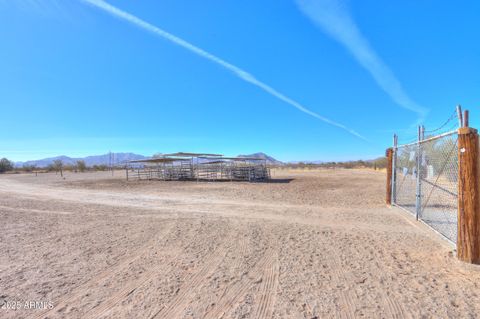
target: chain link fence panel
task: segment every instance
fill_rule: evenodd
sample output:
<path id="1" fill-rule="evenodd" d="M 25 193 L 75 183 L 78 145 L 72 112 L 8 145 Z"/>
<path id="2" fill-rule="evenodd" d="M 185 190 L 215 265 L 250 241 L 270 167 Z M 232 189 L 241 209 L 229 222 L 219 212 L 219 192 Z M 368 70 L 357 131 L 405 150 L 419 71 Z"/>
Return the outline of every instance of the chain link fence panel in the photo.
<path id="1" fill-rule="evenodd" d="M 432 137 L 427 138 L 420 142 L 398 146 L 395 155 L 395 167 L 393 197 L 394 204 L 400 206 L 414 215 L 418 214 L 418 218 L 455 244 L 457 237 L 458 186 L 458 133 L 454 131 Z M 417 195 L 420 200 L 417 202 Z"/>
<path id="2" fill-rule="evenodd" d="M 420 172 L 421 198 L 421 205 L 419 218 L 433 228 L 452 242 L 456 242 L 457 234 L 458 187 L 458 132 L 454 132 L 437 138 L 428 139 L 424 142 L 420 142 Z"/>

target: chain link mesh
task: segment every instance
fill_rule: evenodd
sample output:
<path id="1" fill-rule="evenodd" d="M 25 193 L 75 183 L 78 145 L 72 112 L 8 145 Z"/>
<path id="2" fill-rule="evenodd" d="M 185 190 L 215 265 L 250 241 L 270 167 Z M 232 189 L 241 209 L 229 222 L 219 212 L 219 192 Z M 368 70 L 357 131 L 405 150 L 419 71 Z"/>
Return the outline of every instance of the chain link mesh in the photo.
<path id="1" fill-rule="evenodd" d="M 421 201 L 420 218 L 426 223 L 453 242 L 456 242 L 457 234 L 458 185 L 458 155 L 457 148 L 458 136 L 456 132 L 439 138 L 429 140 L 420 143 L 421 149 L 420 167 Z"/>
<path id="2" fill-rule="evenodd" d="M 458 135 L 456 131 L 428 138 L 423 141 L 398 147 L 395 155 L 395 179 L 393 199 L 395 204 L 404 208 L 416 216 L 418 210 L 418 218 L 437 231 L 455 244 L 457 236 L 458 184 L 458 155 L 457 151 Z M 420 200 L 417 205 L 416 201 L 418 195 Z"/>
<path id="3" fill-rule="evenodd" d="M 398 147 L 396 152 L 395 175 L 395 189 L 393 196 L 394 203 L 404 208 L 415 215 L 416 211 L 416 163 L 418 148 L 416 144 L 403 146 Z"/>

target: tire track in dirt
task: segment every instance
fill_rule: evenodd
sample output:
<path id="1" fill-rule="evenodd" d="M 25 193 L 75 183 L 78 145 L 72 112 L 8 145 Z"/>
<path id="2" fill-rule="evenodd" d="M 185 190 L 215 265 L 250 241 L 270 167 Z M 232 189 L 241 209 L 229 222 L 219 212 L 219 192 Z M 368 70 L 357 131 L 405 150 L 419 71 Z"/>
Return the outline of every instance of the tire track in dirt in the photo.
<path id="1" fill-rule="evenodd" d="M 102 302 L 99 306 L 94 308 L 86 313 L 86 317 L 93 318 L 98 318 L 105 314 L 121 301 L 130 295 L 135 291 L 161 272 L 163 265 L 160 264 L 156 267 L 151 268 L 146 272 L 139 278 L 115 293 L 108 299 Z M 178 251 L 176 255 L 171 258 L 171 260 L 176 260 L 182 253 L 182 251 Z"/>
<path id="2" fill-rule="evenodd" d="M 271 318 L 273 314 L 274 306 L 276 300 L 276 296 L 278 285 L 279 274 L 278 255 L 275 253 L 270 256 L 270 261 L 264 266 L 264 270 L 263 277 L 258 293 L 260 296 L 259 302 L 254 313 L 253 318 Z"/>
<path id="3" fill-rule="evenodd" d="M 224 311 L 225 306 L 232 302 L 242 290 L 245 290 L 249 288 L 247 284 L 242 284 L 242 278 L 245 276 L 242 274 L 238 280 L 234 282 L 230 285 L 225 288 L 222 293 L 215 302 L 214 306 L 207 309 L 204 315 L 205 318 L 220 318 L 220 314 Z M 240 237 L 238 250 L 236 251 L 239 255 L 233 264 L 233 269 L 239 269 L 243 262 L 243 258 L 246 254 L 248 250 L 248 242 L 245 234 L 242 230 Z"/>
<path id="4" fill-rule="evenodd" d="M 343 306 L 340 312 L 337 312 L 337 317 L 342 318 L 350 319 L 355 318 L 355 314 L 356 306 L 352 299 L 359 298 L 352 291 L 348 289 L 340 291 L 340 301 Z M 332 261 L 332 265 L 336 279 L 336 282 L 347 282 L 345 277 L 345 273 L 340 269 L 341 265 L 338 263 L 338 259 L 334 261 Z"/>
<path id="5" fill-rule="evenodd" d="M 349 281 L 347 278 L 347 274 L 344 270 L 341 263 L 340 259 L 336 251 L 332 247 L 332 243 L 327 242 L 326 236 L 320 236 L 320 241 L 322 241 L 321 247 L 325 247 L 328 251 L 327 255 L 330 256 L 329 261 L 329 267 L 332 271 L 332 274 L 335 279 L 334 281 L 338 283 L 344 283 L 346 287 L 339 292 L 341 311 L 336 311 L 335 317 L 340 318 L 352 319 L 355 318 L 355 312 L 356 308 L 354 300 L 359 298 L 351 289 L 347 289 L 347 285 Z"/>
<path id="6" fill-rule="evenodd" d="M 381 291 L 382 298 L 381 301 L 384 305 L 387 313 L 392 318 L 397 318 L 401 319 L 406 318 L 411 318 L 410 313 L 407 313 L 403 305 L 396 300 L 398 296 L 394 294 L 392 295 L 390 291 L 386 290 L 384 285 L 381 285 L 376 288 Z M 360 259 L 360 255 L 357 248 L 355 252 Z M 379 268 L 381 267 L 377 267 L 379 273 L 384 270 Z"/>
<path id="7" fill-rule="evenodd" d="M 137 280 L 133 282 L 116 293 L 111 297 L 103 302 L 100 306 L 92 309 L 87 313 L 88 317 L 97 318 L 107 314 L 112 308 L 123 300 L 128 297 L 145 284 L 159 275 L 166 272 L 170 272 L 172 269 L 179 268 L 181 260 L 180 257 L 184 254 L 187 248 L 192 246 L 196 243 L 193 241 L 183 247 L 177 247 L 176 253 L 166 261 L 165 261 L 150 269 Z M 226 253 L 227 249 L 225 239 L 216 250 L 212 252 L 217 259 L 219 254 Z M 205 238 L 207 241 L 216 239 L 217 235 L 212 235 Z M 191 253 L 196 254 L 201 252 L 205 249 L 199 248 L 199 250 Z M 208 255 L 203 258 L 210 259 L 212 255 Z M 166 269 L 163 268 L 166 263 L 170 266 Z M 199 279 L 200 283 L 205 278 L 203 277 Z"/>
<path id="8" fill-rule="evenodd" d="M 242 226 L 238 225 L 239 233 L 239 239 L 237 240 L 238 246 L 236 250 L 231 250 L 232 253 L 236 254 L 235 260 L 230 268 L 235 271 L 240 270 L 244 262 L 244 258 L 248 252 L 248 243 L 247 236 L 248 234 L 247 229 L 244 225 Z M 237 286 L 244 274 L 242 274 L 239 280 L 235 281 L 229 285 L 225 287 L 222 293 L 215 302 L 213 306 L 208 307 L 205 311 L 204 315 L 207 319 L 209 313 L 213 311 L 219 311 L 219 305 L 226 303 L 226 298 L 227 300 L 232 297 L 229 293 L 232 286 Z M 215 318 L 219 317 L 218 312 Z"/>
<path id="9" fill-rule="evenodd" d="M 236 281 L 226 288 L 224 292 L 216 302 L 214 307 L 210 308 L 204 315 L 204 318 L 223 318 L 226 314 L 235 309 L 236 305 L 242 300 L 244 296 L 249 290 L 253 290 L 260 280 L 263 280 L 263 275 L 254 277 L 257 274 L 262 273 L 262 269 L 268 268 L 268 265 L 273 263 L 273 255 L 271 249 L 264 254 L 264 255 L 256 264 L 254 267 L 249 270 L 248 274 L 242 275 L 239 280 Z"/>
<path id="10" fill-rule="evenodd" d="M 382 292 L 380 301 L 384 306 L 387 318 L 409 318 L 401 304 L 397 302 L 397 300 L 388 295 L 386 290 L 382 287 L 378 287 Z M 355 283 L 358 279 L 350 271 L 343 271 L 343 267 L 341 267 L 341 262 L 339 256 L 332 248 L 330 253 L 333 258 L 333 263 L 339 267 L 335 267 L 335 271 L 339 277 L 344 279 L 346 283 Z M 354 247 L 350 245 L 347 249 L 351 260 L 360 260 L 365 254 L 360 254 L 358 246 Z M 355 293 L 353 294 L 350 289 L 346 292 L 342 292 L 344 302 L 350 305 L 351 309 L 355 309 L 353 304 L 351 302 L 354 298 L 358 299 L 358 295 Z M 353 315 L 355 318 L 355 314 L 350 312 L 342 314 L 347 317 Z M 383 271 L 378 267 L 377 266 L 379 274 Z M 333 247 L 331 243 L 326 243 L 329 247 Z M 345 247 L 341 250 L 344 251 Z"/>
<path id="11" fill-rule="evenodd" d="M 68 307 L 75 300 L 80 298 L 96 287 L 102 280 L 113 277 L 128 267 L 128 266 L 147 254 L 156 241 L 160 241 L 168 236 L 174 227 L 172 223 L 167 228 L 164 233 L 152 239 L 132 256 L 123 259 L 113 266 L 110 267 L 99 273 L 73 289 L 71 293 L 58 301 L 56 303 L 55 307 L 39 314 L 33 318 L 40 319 L 46 317 L 50 314 L 52 314 Z"/>
<path id="12" fill-rule="evenodd" d="M 402 319 L 405 318 L 411 318 L 410 314 L 407 314 L 404 309 L 403 306 L 390 296 L 386 296 L 385 299 L 388 304 L 388 308 L 393 319 L 394 318 Z"/>
<path id="13" fill-rule="evenodd" d="M 208 309 L 202 317 L 208 319 L 223 318 L 237 309 L 246 296 L 250 292 L 254 294 L 254 299 L 257 299 L 258 305 L 256 306 L 257 312 L 253 318 L 270 318 L 273 312 L 273 306 L 278 285 L 278 277 L 279 273 L 278 260 L 278 241 L 273 239 L 269 239 L 270 244 L 262 254 L 260 259 L 254 265 L 249 268 L 248 272 L 241 274 L 239 279 L 231 283 L 225 288 L 223 293 L 215 302 L 214 306 Z M 248 245 L 240 243 L 241 247 L 245 246 L 245 251 Z"/>
<path id="14" fill-rule="evenodd" d="M 247 233 L 243 231 L 245 229 L 241 229 L 243 230 L 239 232 L 241 238 L 238 241 L 238 248 L 236 251 L 239 255 L 236 259 L 232 266 L 233 269 L 237 269 L 240 268 L 243 263 L 243 259 L 246 254 L 248 250 L 248 246 Z"/>
<path id="15" fill-rule="evenodd" d="M 381 296 L 380 300 L 383 305 L 386 312 L 386 317 L 403 319 L 404 318 L 411 318 L 410 314 L 406 313 L 406 312 L 402 304 L 397 301 L 397 296 L 394 294 L 393 296 L 389 294 L 390 292 L 385 289 L 383 285 L 376 288 L 381 291 Z M 358 245 L 353 248 L 355 249 L 350 249 L 350 253 L 353 259 L 360 260 L 364 256 L 368 254 L 366 247 L 358 246 Z M 371 266 L 377 268 L 378 273 L 383 273 L 385 269 L 381 269 L 376 263 Z M 384 247 L 377 247 L 373 249 L 376 252 L 384 252 Z M 356 281 L 356 278 L 350 273 L 348 273 L 349 280 Z M 376 257 L 379 259 L 385 259 L 384 255 Z M 366 252 L 364 254 L 360 254 L 360 250 L 364 250 Z M 353 247 L 352 243 L 349 247 Z M 373 244 L 375 247 L 375 242 Z"/>
<path id="16" fill-rule="evenodd" d="M 149 318 L 177 318 L 181 317 L 182 312 L 186 309 L 189 303 L 196 294 L 196 289 L 207 282 L 209 277 L 217 268 L 224 259 L 231 246 L 227 246 L 224 242 L 224 245 L 216 250 L 213 254 L 213 256 L 204 257 L 209 260 L 209 261 L 200 267 L 200 269 L 189 276 L 181 286 L 179 289 L 179 293 L 172 299 L 168 305 L 158 311 L 152 316 Z"/>
<path id="17" fill-rule="evenodd" d="M 410 316 L 406 316 L 405 311 L 404 311 L 402 306 L 394 299 L 389 296 L 386 296 L 382 298 L 381 302 L 384 304 L 387 315 L 387 317 L 393 318 L 397 318 L 401 319 L 406 318 L 410 318 Z"/>

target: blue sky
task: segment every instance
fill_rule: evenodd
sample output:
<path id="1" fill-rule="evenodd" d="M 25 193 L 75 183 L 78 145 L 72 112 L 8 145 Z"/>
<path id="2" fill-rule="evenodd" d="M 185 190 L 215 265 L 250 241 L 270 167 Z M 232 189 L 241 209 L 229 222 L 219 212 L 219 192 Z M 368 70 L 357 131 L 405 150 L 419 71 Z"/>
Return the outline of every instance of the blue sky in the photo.
<path id="1" fill-rule="evenodd" d="M 398 1 L 274 0 L 256 1 L 112 0 L 105 2 L 98 0 L 26 0 L 12 1 L 0 0 L 0 155 L 16 161 L 59 155 L 82 156 L 101 153 L 130 151 L 147 155 L 157 152 L 190 151 L 215 152 L 233 155 L 263 151 L 281 160 L 328 160 L 367 159 L 382 155 L 391 142 L 393 132 L 399 132 L 399 139 L 407 140 L 415 135 L 415 123 L 421 121 L 428 129 L 436 127 L 449 117 L 458 103 L 471 110 L 471 126 L 478 126 L 480 90 L 480 43 L 478 39 L 480 3 L 476 1 Z"/>

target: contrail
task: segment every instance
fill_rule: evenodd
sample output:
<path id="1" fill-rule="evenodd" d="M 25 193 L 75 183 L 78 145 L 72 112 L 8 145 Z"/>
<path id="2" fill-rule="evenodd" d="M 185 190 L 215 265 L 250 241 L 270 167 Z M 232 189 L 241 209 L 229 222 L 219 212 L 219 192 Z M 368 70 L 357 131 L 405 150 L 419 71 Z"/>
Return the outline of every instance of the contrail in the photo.
<path id="1" fill-rule="evenodd" d="M 424 118 L 428 112 L 428 110 L 419 105 L 410 98 L 404 90 L 401 84 L 390 69 L 377 54 L 362 34 L 346 8 L 344 1 L 340 0 L 296 0 L 299 8 L 303 13 L 326 33 L 347 48 L 360 65 L 364 67 L 372 76 L 376 82 L 398 105 L 419 115 L 420 119 Z"/>
<path id="2" fill-rule="evenodd" d="M 243 80 L 254 85 L 280 100 L 294 107 L 303 112 L 335 127 L 342 129 L 355 136 L 366 141 L 369 141 L 358 133 L 342 124 L 329 119 L 310 110 L 298 102 L 281 93 L 265 83 L 257 79 L 251 74 L 232 64 L 188 42 L 149 23 L 106 2 L 102 0 L 80 0 L 102 10 L 118 18 L 120 18 L 145 30 L 151 32 L 176 44 L 196 54 L 217 64 L 230 71 Z"/>

